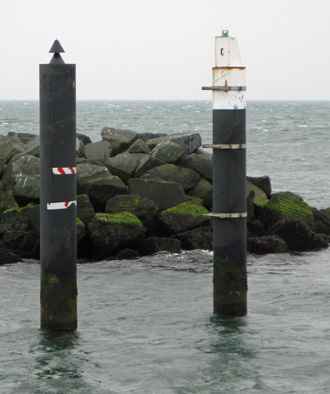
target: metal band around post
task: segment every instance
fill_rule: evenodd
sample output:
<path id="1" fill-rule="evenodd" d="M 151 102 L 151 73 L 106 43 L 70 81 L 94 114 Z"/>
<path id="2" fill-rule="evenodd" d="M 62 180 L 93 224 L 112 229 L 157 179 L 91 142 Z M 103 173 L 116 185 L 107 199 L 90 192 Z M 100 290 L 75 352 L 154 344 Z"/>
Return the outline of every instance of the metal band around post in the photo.
<path id="1" fill-rule="evenodd" d="M 246 91 L 246 86 L 206 86 L 202 87 L 202 90 L 221 91 L 227 92 L 230 91 Z"/>
<path id="2" fill-rule="evenodd" d="M 243 218 L 247 217 L 247 212 L 239 213 L 215 213 L 211 212 L 213 213 L 204 214 L 204 216 L 207 216 L 222 219 L 228 219 L 239 218 Z"/>
<path id="3" fill-rule="evenodd" d="M 246 149 L 246 144 L 203 144 L 202 147 L 205 148 L 222 149 Z"/>

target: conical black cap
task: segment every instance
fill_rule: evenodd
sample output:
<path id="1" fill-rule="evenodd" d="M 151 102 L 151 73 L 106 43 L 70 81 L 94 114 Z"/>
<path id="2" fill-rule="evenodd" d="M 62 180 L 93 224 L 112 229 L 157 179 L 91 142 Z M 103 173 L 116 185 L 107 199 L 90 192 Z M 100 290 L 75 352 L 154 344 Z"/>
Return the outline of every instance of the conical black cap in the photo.
<path id="1" fill-rule="evenodd" d="M 49 53 L 63 53 L 65 52 L 59 41 L 56 39 L 53 44 L 50 50 L 49 49 Z"/>

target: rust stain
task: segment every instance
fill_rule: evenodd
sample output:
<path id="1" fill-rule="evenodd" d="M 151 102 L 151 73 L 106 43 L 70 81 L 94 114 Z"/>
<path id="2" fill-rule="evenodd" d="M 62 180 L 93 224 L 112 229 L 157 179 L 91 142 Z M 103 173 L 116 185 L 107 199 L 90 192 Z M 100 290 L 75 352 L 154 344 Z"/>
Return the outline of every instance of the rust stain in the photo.
<path id="1" fill-rule="evenodd" d="M 67 249 L 71 249 L 72 243 L 72 235 L 70 230 L 67 235 L 66 243 L 66 247 Z"/>

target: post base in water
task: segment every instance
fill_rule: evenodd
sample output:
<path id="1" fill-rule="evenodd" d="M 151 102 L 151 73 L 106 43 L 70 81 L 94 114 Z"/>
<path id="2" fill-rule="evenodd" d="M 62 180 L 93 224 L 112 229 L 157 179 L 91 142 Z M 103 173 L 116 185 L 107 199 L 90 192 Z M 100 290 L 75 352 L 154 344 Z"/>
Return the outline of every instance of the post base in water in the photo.
<path id="1" fill-rule="evenodd" d="M 41 290 L 40 294 L 41 306 L 41 329 L 45 330 L 62 331 L 73 331 L 77 329 L 77 287 L 75 279 L 59 279 L 54 275 L 50 275 L 41 279 Z"/>
<path id="2" fill-rule="evenodd" d="M 247 313 L 247 292 L 244 292 L 244 294 L 238 294 L 218 297 L 217 300 L 214 300 L 214 311 L 213 309 L 214 314 L 221 316 L 245 316 Z"/>

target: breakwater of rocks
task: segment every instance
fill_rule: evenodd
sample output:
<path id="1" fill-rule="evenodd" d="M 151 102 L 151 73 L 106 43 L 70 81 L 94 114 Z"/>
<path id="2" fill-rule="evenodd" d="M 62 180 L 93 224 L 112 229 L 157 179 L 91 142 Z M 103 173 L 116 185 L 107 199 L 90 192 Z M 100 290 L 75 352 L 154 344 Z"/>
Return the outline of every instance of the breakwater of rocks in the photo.
<path id="1" fill-rule="evenodd" d="M 86 136 L 77 134 L 76 154 L 77 161 L 77 249 L 79 258 L 89 260 L 133 258 L 162 251 L 177 253 L 182 250 L 201 249 L 212 249 L 213 239 L 211 218 L 207 214 L 212 211 L 212 155 L 202 149 L 202 142 L 199 133 L 157 134 L 136 132 L 105 127 L 101 130 L 101 141 L 93 142 Z M 0 136 L 0 264 L 19 261 L 23 258 L 39 258 L 40 243 L 39 206 L 40 183 L 39 166 L 40 143 L 37 135 L 10 132 L 7 136 Z M 247 247 L 249 252 L 257 254 L 309 251 L 327 247 L 330 239 L 330 208 L 319 210 L 310 206 L 298 195 L 290 192 L 272 193 L 269 176 L 247 177 L 246 190 L 248 219 L 247 224 L 248 232 Z"/>

